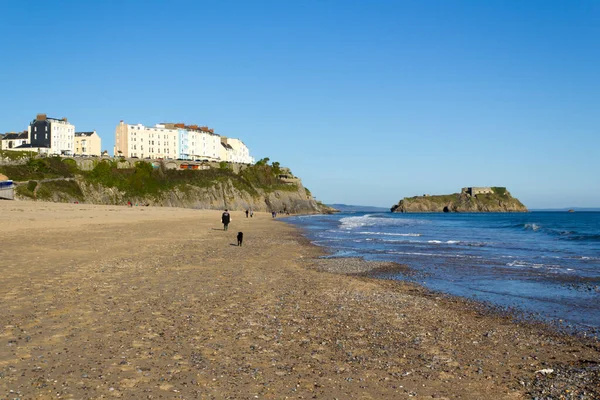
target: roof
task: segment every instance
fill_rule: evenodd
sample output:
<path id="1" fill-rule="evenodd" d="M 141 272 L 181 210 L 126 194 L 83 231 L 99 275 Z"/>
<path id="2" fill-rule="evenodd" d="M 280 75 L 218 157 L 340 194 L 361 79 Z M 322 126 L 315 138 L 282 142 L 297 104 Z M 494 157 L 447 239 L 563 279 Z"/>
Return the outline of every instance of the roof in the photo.
<path id="1" fill-rule="evenodd" d="M 233 150 L 233 147 L 231 145 L 221 142 L 221 145 L 227 149 L 229 149 Z"/>
<path id="2" fill-rule="evenodd" d="M 75 132 L 75 136 L 91 136 L 96 132 L 94 131 L 90 132 Z"/>
<path id="3" fill-rule="evenodd" d="M 7 140 L 24 139 L 28 139 L 28 133 L 26 132 L 21 132 L 19 133 L 7 133 L 3 138 L 3 140 Z"/>
<path id="4" fill-rule="evenodd" d="M 33 148 L 51 148 L 48 146 L 38 145 L 26 144 L 22 144 L 14 148 L 16 149 Z"/>

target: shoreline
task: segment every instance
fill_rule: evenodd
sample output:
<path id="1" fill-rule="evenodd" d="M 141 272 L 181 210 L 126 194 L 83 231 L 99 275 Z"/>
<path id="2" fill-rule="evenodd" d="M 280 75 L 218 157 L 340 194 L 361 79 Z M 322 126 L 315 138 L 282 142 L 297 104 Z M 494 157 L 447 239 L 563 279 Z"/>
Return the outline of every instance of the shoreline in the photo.
<path id="1" fill-rule="evenodd" d="M 471 399 L 492 398 L 518 399 L 569 393 L 587 399 L 598 398 L 600 346 L 597 341 L 547 331 L 542 326 L 514 323 L 509 317 L 489 314 L 459 299 L 444 296 L 411 283 L 366 277 L 367 261 L 322 262 L 323 249 L 311 244 L 296 227 L 273 220 L 268 213 L 257 213 L 250 219 L 235 211 L 228 233 L 222 230 L 219 211 L 159 208 L 136 208 L 26 202 L 0 203 L 0 230 L 4 236 L 0 250 L 0 296 L 1 304 L 0 393 L 17 397 L 57 398 L 148 397 L 192 398 L 196 397 L 275 398 L 348 398 L 352 397 L 405 398 L 416 396 Z M 245 234 L 243 247 L 234 246 L 238 229 Z M 336 274 L 344 265 L 359 275 Z"/>

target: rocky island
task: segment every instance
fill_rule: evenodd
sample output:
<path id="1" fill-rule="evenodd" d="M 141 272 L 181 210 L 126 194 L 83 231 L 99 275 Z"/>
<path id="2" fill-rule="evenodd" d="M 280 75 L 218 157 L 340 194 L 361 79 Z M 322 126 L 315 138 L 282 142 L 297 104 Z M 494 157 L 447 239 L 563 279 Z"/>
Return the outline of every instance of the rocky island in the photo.
<path id="1" fill-rule="evenodd" d="M 504 187 L 465 187 L 458 193 L 446 195 L 428 195 L 416 196 L 400 200 L 399 203 L 391 207 L 391 212 L 526 212 L 529 210 L 516 198 L 512 197 L 509 191 Z"/>

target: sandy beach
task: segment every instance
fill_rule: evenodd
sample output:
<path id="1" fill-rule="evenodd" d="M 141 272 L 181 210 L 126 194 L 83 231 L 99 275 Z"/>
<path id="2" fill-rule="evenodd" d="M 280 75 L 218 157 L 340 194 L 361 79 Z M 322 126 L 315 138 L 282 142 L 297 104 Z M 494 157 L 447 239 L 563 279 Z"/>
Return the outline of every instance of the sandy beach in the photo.
<path id="1" fill-rule="evenodd" d="M 250 399 L 255 398 L 394 399 L 413 398 L 459 399 L 600 398 L 600 346 L 597 341 L 558 334 L 539 324 L 514 323 L 510 316 L 496 314 L 471 302 L 434 293 L 412 284 L 376 280 L 364 275 L 369 269 L 395 267 L 356 260 L 319 260 L 322 250 L 309 244 L 295 228 L 263 212 L 246 219 L 244 212 L 233 212 L 229 231 L 224 231 L 217 211 L 187 209 L 0 201 L 0 399 L 94 399 L 119 397 L 133 399 Z M 244 231 L 243 247 L 236 246 L 236 232 Z"/>

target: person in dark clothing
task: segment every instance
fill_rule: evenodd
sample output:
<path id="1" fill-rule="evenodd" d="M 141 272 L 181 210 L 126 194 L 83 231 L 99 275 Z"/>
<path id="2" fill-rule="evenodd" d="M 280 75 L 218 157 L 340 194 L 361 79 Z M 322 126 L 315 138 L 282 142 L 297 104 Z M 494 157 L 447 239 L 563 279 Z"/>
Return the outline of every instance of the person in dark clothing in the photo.
<path id="1" fill-rule="evenodd" d="M 224 226 L 224 230 L 226 231 L 228 230 L 228 226 L 231 221 L 231 217 L 226 208 L 222 215 L 222 222 Z"/>
<path id="2" fill-rule="evenodd" d="M 247 219 L 249 215 L 249 210 L 248 209 L 245 211 L 246 217 Z"/>

